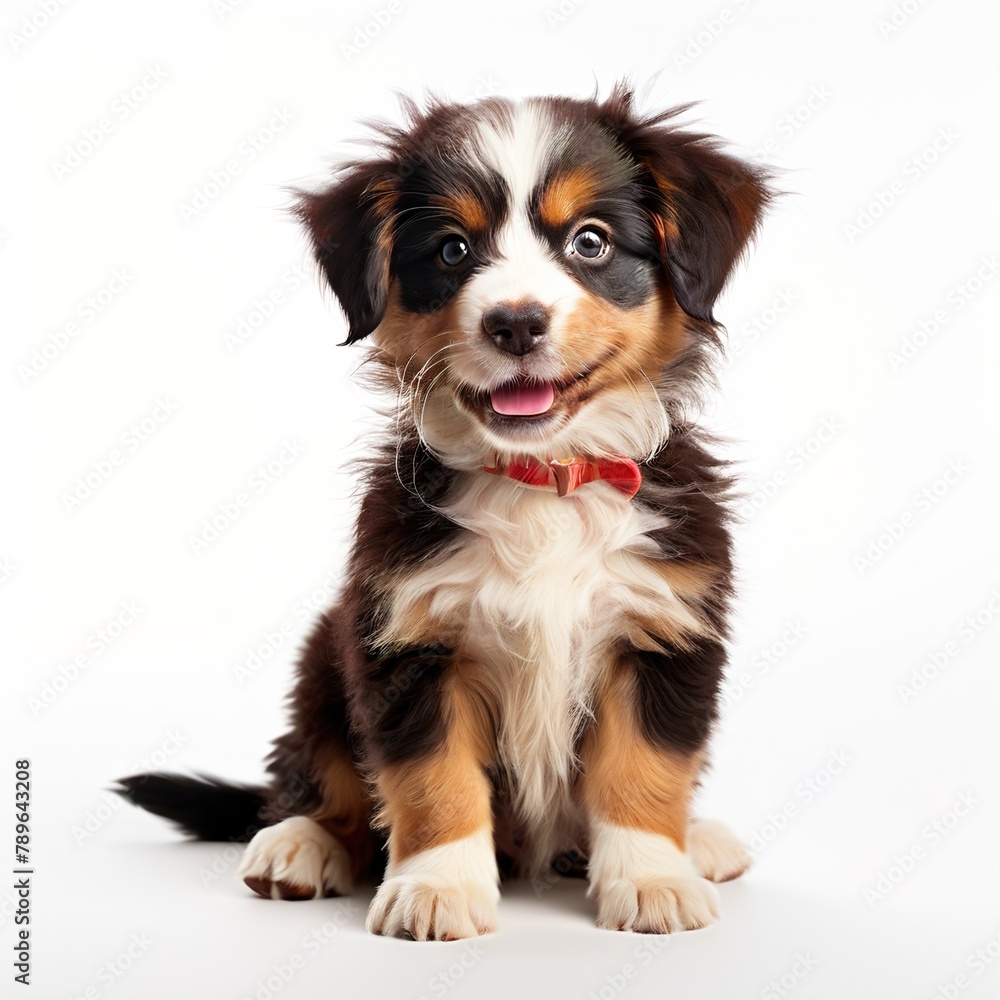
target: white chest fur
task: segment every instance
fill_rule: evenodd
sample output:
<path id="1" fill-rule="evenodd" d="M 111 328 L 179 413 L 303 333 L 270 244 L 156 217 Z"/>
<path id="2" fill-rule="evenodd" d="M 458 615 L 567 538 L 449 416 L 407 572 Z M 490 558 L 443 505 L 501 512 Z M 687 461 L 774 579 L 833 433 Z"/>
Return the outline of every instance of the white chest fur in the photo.
<path id="1" fill-rule="evenodd" d="M 610 662 L 613 644 L 629 631 L 629 618 L 670 614 L 681 623 L 692 616 L 649 561 L 657 552 L 647 533 L 666 522 L 605 483 L 591 483 L 562 499 L 552 490 L 527 487 L 510 479 L 478 473 L 469 475 L 443 512 L 464 528 L 453 548 L 432 563 L 400 580 L 393 591 L 393 612 L 387 633 L 415 607 L 426 608 L 429 619 L 459 623 L 459 645 L 480 662 L 499 709 L 501 754 L 511 770 L 517 808 L 539 840 L 551 839 L 565 812 L 574 765 L 574 741 L 580 725 L 590 712 L 593 693 Z"/>

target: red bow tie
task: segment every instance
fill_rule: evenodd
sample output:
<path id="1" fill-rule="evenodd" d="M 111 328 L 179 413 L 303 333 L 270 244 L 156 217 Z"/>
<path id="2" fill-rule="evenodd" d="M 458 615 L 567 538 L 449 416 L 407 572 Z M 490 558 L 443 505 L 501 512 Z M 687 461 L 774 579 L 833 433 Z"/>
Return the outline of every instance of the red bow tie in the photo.
<path id="1" fill-rule="evenodd" d="M 641 473 L 638 465 L 633 461 L 624 457 L 614 457 L 592 461 L 577 457 L 566 459 L 554 459 L 546 463 L 533 458 L 512 460 L 504 466 L 492 467 L 483 465 L 484 472 L 505 476 L 530 485 L 539 486 L 555 486 L 560 497 L 565 496 L 584 484 L 600 480 L 607 481 L 629 499 L 635 496 L 641 486 Z"/>

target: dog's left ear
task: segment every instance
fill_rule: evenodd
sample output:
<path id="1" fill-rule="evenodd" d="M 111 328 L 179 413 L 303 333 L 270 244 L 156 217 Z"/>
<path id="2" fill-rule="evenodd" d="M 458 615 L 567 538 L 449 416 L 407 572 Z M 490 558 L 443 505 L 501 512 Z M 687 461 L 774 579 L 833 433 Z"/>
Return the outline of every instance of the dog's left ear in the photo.
<path id="1" fill-rule="evenodd" d="M 380 322 L 387 304 L 390 273 L 392 208 L 395 200 L 394 168 L 391 163 L 376 160 L 350 165 L 331 187 L 318 193 L 300 193 L 294 209 L 310 236 L 315 257 L 349 321 L 346 343 L 352 343 L 370 334 Z"/>
<path id="2" fill-rule="evenodd" d="M 717 149 L 710 139 L 666 131 L 655 144 L 646 165 L 655 184 L 652 202 L 654 224 L 660 240 L 661 257 L 677 302 L 690 317 L 714 324 L 713 307 L 736 264 L 759 228 L 764 210 L 772 197 L 763 171 Z"/>
<path id="3" fill-rule="evenodd" d="M 740 257 L 758 230 L 764 211 L 772 198 L 767 171 L 721 151 L 713 137 L 683 131 L 669 121 L 688 109 L 684 106 L 643 120 L 633 116 L 631 92 L 619 88 L 603 107 L 620 139 L 640 165 L 645 189 L 645 198 L 659 242 L 661 259 L 677 302 L 691 318 L 714 324 L 713 306 Z"/>

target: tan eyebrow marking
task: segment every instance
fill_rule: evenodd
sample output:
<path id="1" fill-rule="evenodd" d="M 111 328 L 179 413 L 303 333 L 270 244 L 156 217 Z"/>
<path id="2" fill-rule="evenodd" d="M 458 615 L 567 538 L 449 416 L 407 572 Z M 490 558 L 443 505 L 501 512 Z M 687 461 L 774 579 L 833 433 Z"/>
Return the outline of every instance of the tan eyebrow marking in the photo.
<path id="1" fill-rule="evenodd" d="M 469 230 L 483 230 L 487 228 L 489 222 L 486 210 L 481 201 L 468 191 L 461 191 L 452 194 L 431 196 L 430 200 L 432 204 L 443 207 L 450 211 L 461 224 Z"/>
<path id="2" fill-rule="evenodd" d="M 597 180 L 589 170 L 577 167 L 558 174 L 546 186 L 539 203 L 539 215 L 544 225 L 556 228 L 561 227 L 583 213 L 595 198 L 599 190 Z"/>

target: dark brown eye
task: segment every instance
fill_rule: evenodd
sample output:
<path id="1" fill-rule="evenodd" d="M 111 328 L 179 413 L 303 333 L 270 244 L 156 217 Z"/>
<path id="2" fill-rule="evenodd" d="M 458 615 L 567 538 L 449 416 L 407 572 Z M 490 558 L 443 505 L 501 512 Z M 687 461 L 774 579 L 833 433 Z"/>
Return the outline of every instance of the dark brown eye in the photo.
<path id="1" fill-rule="evenodd" d="M 467 242 L 462 237 L 449 237 L 442 244 L 440 250 L 440 256 L 443 262 L 449 266 L 455 266 L 465 259 L 469 250 Z"/>
<path id="2" fill-rule="evenodd" d="M 611 245 L 605 236 L 596 229 L 588 227 L 581 230 L 575 235 L 568 249 L 572 253 L 589 260 L 596 259 L 606 254 Z"/>

